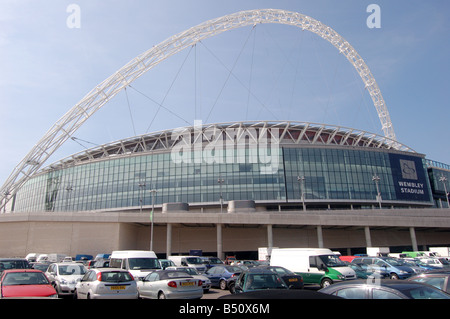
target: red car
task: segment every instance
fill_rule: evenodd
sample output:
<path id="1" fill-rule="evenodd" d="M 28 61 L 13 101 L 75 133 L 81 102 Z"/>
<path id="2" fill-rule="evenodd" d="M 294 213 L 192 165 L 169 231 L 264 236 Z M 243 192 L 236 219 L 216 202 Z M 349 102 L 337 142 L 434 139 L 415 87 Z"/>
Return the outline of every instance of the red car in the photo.
<path id="1" fill-rule="evenodd" d="M 57 293 L 50 283 L 48 279 L 42 271 L 34 269 L 12 269 L 3 271 L 0 278 L 0 298 L 35 297 L 50 297 L 57 298 Z"/>

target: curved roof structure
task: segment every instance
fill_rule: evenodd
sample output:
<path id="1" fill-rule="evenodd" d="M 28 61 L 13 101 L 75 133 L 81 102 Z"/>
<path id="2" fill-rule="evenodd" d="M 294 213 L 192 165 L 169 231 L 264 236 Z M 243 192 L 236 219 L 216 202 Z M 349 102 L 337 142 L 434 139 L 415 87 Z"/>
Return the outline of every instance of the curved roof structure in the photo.
<path id="1" fill-rule="evenodd" d="M 119 156 L 124 156 L 139 153 L 146 153 L 154 151 L 169 151 L 180 142 L 180 132 L 184 132 L 183 136 L 191 136 L 190 141 L 183 142 L 194 144 L 199 142 L 198 136 L 201 132 L 202 144 L 212 142 L 210 132 L 214 130 L 214 139 L 217 140 L 219 136 L 228 143 L 237 143 L 240 136 L 261 135 L 263 131 L 269 133 L 281 145 L 297 144 L 310 145 L 324 145 L 386 149 L 391 149 L 416 153 L 413 149 L 397 142 L 394 149 L 392 139 L 365 131 L 346 127 L 315 123 L 287 121 L 283 122 L 265 121 L 247 121 L 245 122 L 234 122 L 210 124 L 179 128 L 172 130 L 166 130 L 132 137 L 97 146 L 72 155 L 50 165 L 42 169 L 41 172 L 50 170 L 63 168 L 96 160 L 102 160 Z M 229 130 L 240 131 L 236 140 L 235 135 L 227 134 Z M 254 136 L 255 140 L 260 136 Z"/>

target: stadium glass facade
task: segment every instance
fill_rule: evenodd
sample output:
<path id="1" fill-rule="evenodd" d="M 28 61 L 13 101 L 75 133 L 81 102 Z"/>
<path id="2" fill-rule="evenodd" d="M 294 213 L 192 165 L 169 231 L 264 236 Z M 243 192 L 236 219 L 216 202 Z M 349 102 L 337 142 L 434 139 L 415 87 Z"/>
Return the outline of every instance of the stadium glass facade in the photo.
<path id="1" fill-rule="evenodd" d="M 345 207 L 367 208 L 381 204 L 386 207 L 430 207 L 434 205 L 424 157 L 420 154 L 376 147 L 358 147 L 346 145 L 335 145 L 321 135 L 320 143 L 317 131 L 314 143 L 291 143 L 282 138 L 275 149 L 254 144 L 235 151 L 220 150 L 223 161 L 207 161 L 211 153 L 208 149 L 195 150 L 185 153 L 189 159 L 201 158 L 201 161 L 191 160 L 178 162 L 174 160 L 172 149 L 159 149 L 143 152 L 125 152 L 119 155 L 96 158 L 91 154 L 92 159 L 44 170 L 25 184 L 14 198 L 13 211 L 77 211 L 137 209 L 141 206 L 160 205 L 164 203 L 183 202 L 193 205 L 218 205 L 221 195 L 224 201 L 239 200 L 251 200 L 267 205 L 305 205 L 309 208 L 325 209 L 348 205 Z M 277 168 L 269 173 L 262 173 L 265 164 L 251 160 L 254 152 L 267 152 L 276 158 Z M 338 130 L 328 134 L 337 137 Z M 279 136 L 286 136 L 286 131 L 280 131 Z M 149 190 L 157 190 L 153 197 Z M 382 200 L 377 196 L 379 190 Z"/>

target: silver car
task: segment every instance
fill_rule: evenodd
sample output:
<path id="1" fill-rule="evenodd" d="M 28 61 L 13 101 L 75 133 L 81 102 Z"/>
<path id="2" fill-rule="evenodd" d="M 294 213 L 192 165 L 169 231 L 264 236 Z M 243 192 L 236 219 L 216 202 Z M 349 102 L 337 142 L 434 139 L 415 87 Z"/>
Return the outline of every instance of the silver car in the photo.
<path id="1" fill-rule="evenodd" d="M 170 270 L 158 270 L 147 275 L 144 279 L 137 282 L 138 290 L 140 298 L 159 299 L 200 299 L 203 295 L 202 281 L 191 276 L 184 271 Z"/>
<path id="2" fill-rule="evenodd" d="M 199 274 L 199 273 L 196 268 L 192 267 L 180 266 L 182 267 L 176 267 L 170 266 L 172 267 L 167 267 L 166 270 L 175 270 L 184 271 L 186 272 L 193 277 L 202 281 L 202 286 L 204 294 L 205 293 L 207 293 L 211 287 L 211 282 L 209 278 L 203 275 Z"/>
<path id="3" fill-rule="evenodd" d="M 77 285 L 76 288 L 76 297 L 79 299 L 138 299 L 138 294 L 136 282 L 129 271 L 120 269 L 110 268 L 96 268 L 88 271 Z"/>
<path id="4" fill-rule="evenodd" d="M 50 265 L 45 273 L 51 283 L 57 292 L 59 296 L 67 296 L 74 295 L 76 285 L 79 280 L 84 276 L 86 272 L 86 268 L 82 264 L 78 263 L 66 263 L 54 263 Z"/>

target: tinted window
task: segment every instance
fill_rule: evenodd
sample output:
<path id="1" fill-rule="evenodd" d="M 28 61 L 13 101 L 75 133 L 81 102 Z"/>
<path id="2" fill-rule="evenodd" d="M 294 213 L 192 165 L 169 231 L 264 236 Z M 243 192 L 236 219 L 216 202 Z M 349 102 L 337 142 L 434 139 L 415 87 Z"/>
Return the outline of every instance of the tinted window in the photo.
<path id="1" fill-rule="evenodd" d="M 446 277 L 442 276 L 444 277 L 429 277 L 417 278 L 413 280 L 417 282 L 422 282 L 433 286 L 437 288 L 442 290 L 444 289 L 444 285 L 446 278 Z"/>
<path id="2" fill-rule="evenodd" d="M 107 282 L 121 282 L 132 281 L 133 279 L 129 273 L 127 272 L 102 272 L 102 278 L 101 276 L 102 281 Z"/>
<path id="3" fill-rule="evenodd" d="M 348 288 L 345 288 L 337 291 L 335 294 L 336 295 L 343 298 L 348 299 L 366 299 L 366 290 L 363 288 L 352 287 Z"/>
<path id="4" fill-rule="evenodd" d="M 6 286 L 15 285 L 41 285 L 43 284 L 48 285 L 49 283 L 45 275 L 41 272 L 18 272 L 16 273 L 10 273 L 6 274 L 3 280 L 2 285 Z"/>
<path id="5" fill-rule="evenodd" d="M 373 299 L 403 299 L 400 296 L 392 292 L 376 288 L 374 288 L 372 294 L 373 292 Z"/>

